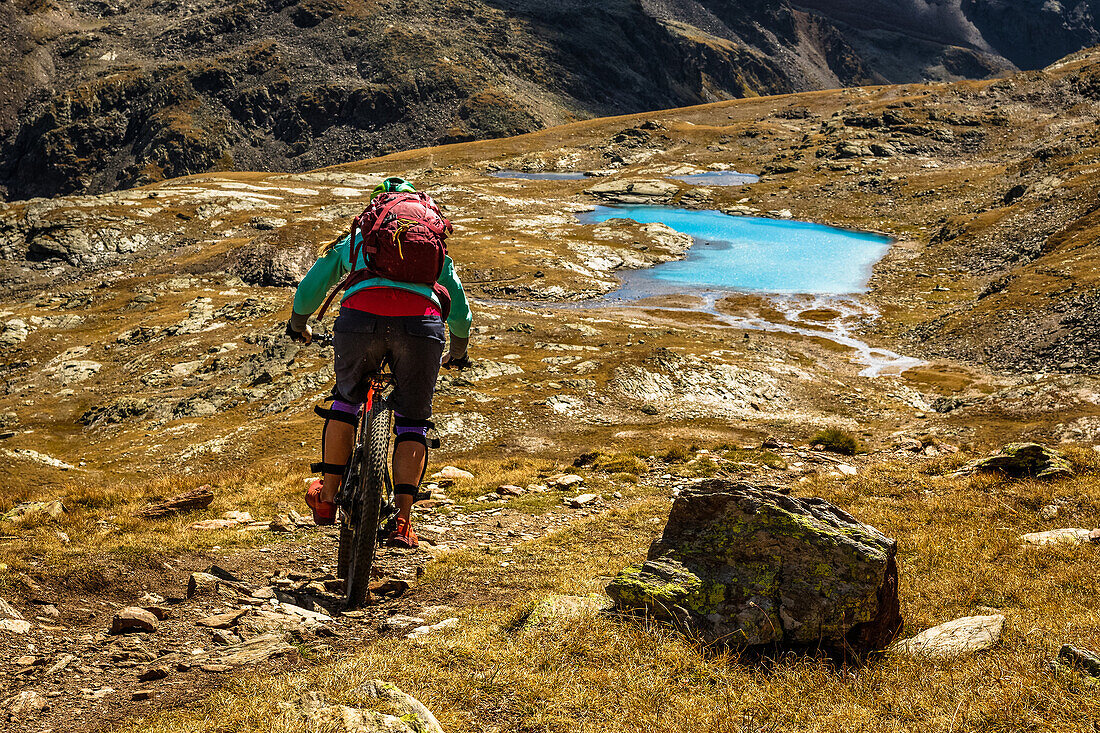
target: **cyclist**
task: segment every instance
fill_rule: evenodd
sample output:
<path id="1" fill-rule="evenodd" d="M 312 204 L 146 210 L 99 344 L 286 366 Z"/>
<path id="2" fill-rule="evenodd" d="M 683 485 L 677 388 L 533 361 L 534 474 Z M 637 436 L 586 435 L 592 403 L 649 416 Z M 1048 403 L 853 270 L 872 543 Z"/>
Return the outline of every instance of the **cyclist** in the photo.
<path id="1" fill-rule="evenodd" d="M 467 351 L 472 315 L 469 304 L 451 258 L 447 256 L 436 286 L 408 283 L 368 276 L 349 286 L 342 296 L 340 312 L 333 326 L 336 382 L 331 410 L 316 409 L 326 419 L 322 435 L 322 478 L 311 483 L 305 497 L 318 525 L 333 525 L 336 515 L 335 499 L 354 444 L 357 418 L 369 384 L 369 378 L 386 359 L 394 376 L 395 439 L 392 460 L 394 499 L 398 512 L 395 529 L 388 538 L 391 546 L 416 548 L 419 542 L 411 526 L 411 509 L 426 469 L 432 401 L 440 366 L 462 368 L 469 363 Z M 358 263 L 349 262 L 354 246 L 349 233 L 326 245 L 296 290 L 286 332 L 295 340 L 309 343 L 313 335 L 307 319 L 321 304 L 329 290 L 352 270 L 364 268 L 369 257 L 361 252 Z M 388 178 L 374 189 L 371 199 L 384 192 L 415 192 L 414 186 L 400 178 Z M 450 349 L 444 357 L 444 323 L 450 334 Z"/>

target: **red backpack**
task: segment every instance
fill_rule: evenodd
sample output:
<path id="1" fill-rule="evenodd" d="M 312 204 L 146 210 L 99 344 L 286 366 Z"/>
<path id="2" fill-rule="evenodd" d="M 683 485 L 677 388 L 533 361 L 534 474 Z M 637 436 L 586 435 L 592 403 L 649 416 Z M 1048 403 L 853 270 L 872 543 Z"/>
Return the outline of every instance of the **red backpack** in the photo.
<path id="1" fill-rule="evenodd" d="M 454 229 L 430 196 L 419 192 L 385 192 L 377 195 L 363 212 L 353 220 L 351 227 L 351 250 L 350 259 L 352 270 L 342 283 L 331 293 L 317 315 L 320 321 L 336 294 L 363 280 L 378 277 L 401 282 L 428 285 L 435 285 L 442 271 L 447 252 L 444 240 Z M 366 268 L 356 268 L 361 255 L 366 255 Z M 356 239 L 361 232 L 362 238 L 357 244 Z"/>

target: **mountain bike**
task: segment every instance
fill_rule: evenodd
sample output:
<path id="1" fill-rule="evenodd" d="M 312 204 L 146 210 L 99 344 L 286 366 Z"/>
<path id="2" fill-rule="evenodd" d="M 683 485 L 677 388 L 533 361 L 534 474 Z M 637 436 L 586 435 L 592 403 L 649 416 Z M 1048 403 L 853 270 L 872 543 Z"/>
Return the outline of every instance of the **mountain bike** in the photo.
<path id="1" fill-rule="evenodd" d="M 393 500 L 393 488 L 390 472 L 390 456 L 393 413 L 389 400 L 394 385 L 393 376 L 383 369 L 369 377 L 370 383 L 360 414 L 356 443 L 336 499 L 339 510 L 339 543 L 337 576 L 344 581 L 346 606 L 352 609 L 362 607 L 367 601 L 376 548 L 394 528 L 397 510 Z"/>

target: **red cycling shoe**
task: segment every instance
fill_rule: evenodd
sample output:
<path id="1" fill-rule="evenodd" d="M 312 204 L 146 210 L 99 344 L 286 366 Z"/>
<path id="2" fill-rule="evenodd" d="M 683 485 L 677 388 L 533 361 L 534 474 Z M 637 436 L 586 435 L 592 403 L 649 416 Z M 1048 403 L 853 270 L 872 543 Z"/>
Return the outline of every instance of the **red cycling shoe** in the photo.
<path id="1" fill-rule="evenodd" d="M 316 479 L 309 486 L 306 493 L 306 502 L 312 511 L 315 523 L 319 526 L 334 525 L 336 517 L 337 507 L 335 503 L 323 501 L 321 498 L 321 493 L 323 486 L 323 479 Z"/>
<path id="2" fill-rule="evenodd" d="M 417 536 L 412 530 L 410 521 L 399 516 L 396 521 L 396 529 L 390 535 L 388 539 L 388 545 L 392 547 L 396 547 L 412 549 L 418 548 L 419 545 Z"/>

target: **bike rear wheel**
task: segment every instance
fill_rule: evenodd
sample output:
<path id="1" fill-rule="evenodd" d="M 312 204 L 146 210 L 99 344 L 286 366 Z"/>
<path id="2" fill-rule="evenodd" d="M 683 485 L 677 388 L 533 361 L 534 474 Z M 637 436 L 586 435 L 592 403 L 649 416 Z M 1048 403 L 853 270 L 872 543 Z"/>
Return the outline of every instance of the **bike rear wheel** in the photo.
<path id="1" fill-rule="evenodd" d="M 385 399 L 376 394 L 373 400 L 362 441 L 362 459 L 357 496 L 357 504 L 349 547 L 346 581 L 348 608 L 362 607 L 366 602 L 378 537 L 378 530 L 382 506 L 386 499 L 386 491 L 389 481 L 389 449 L 393 415 Z"/>

